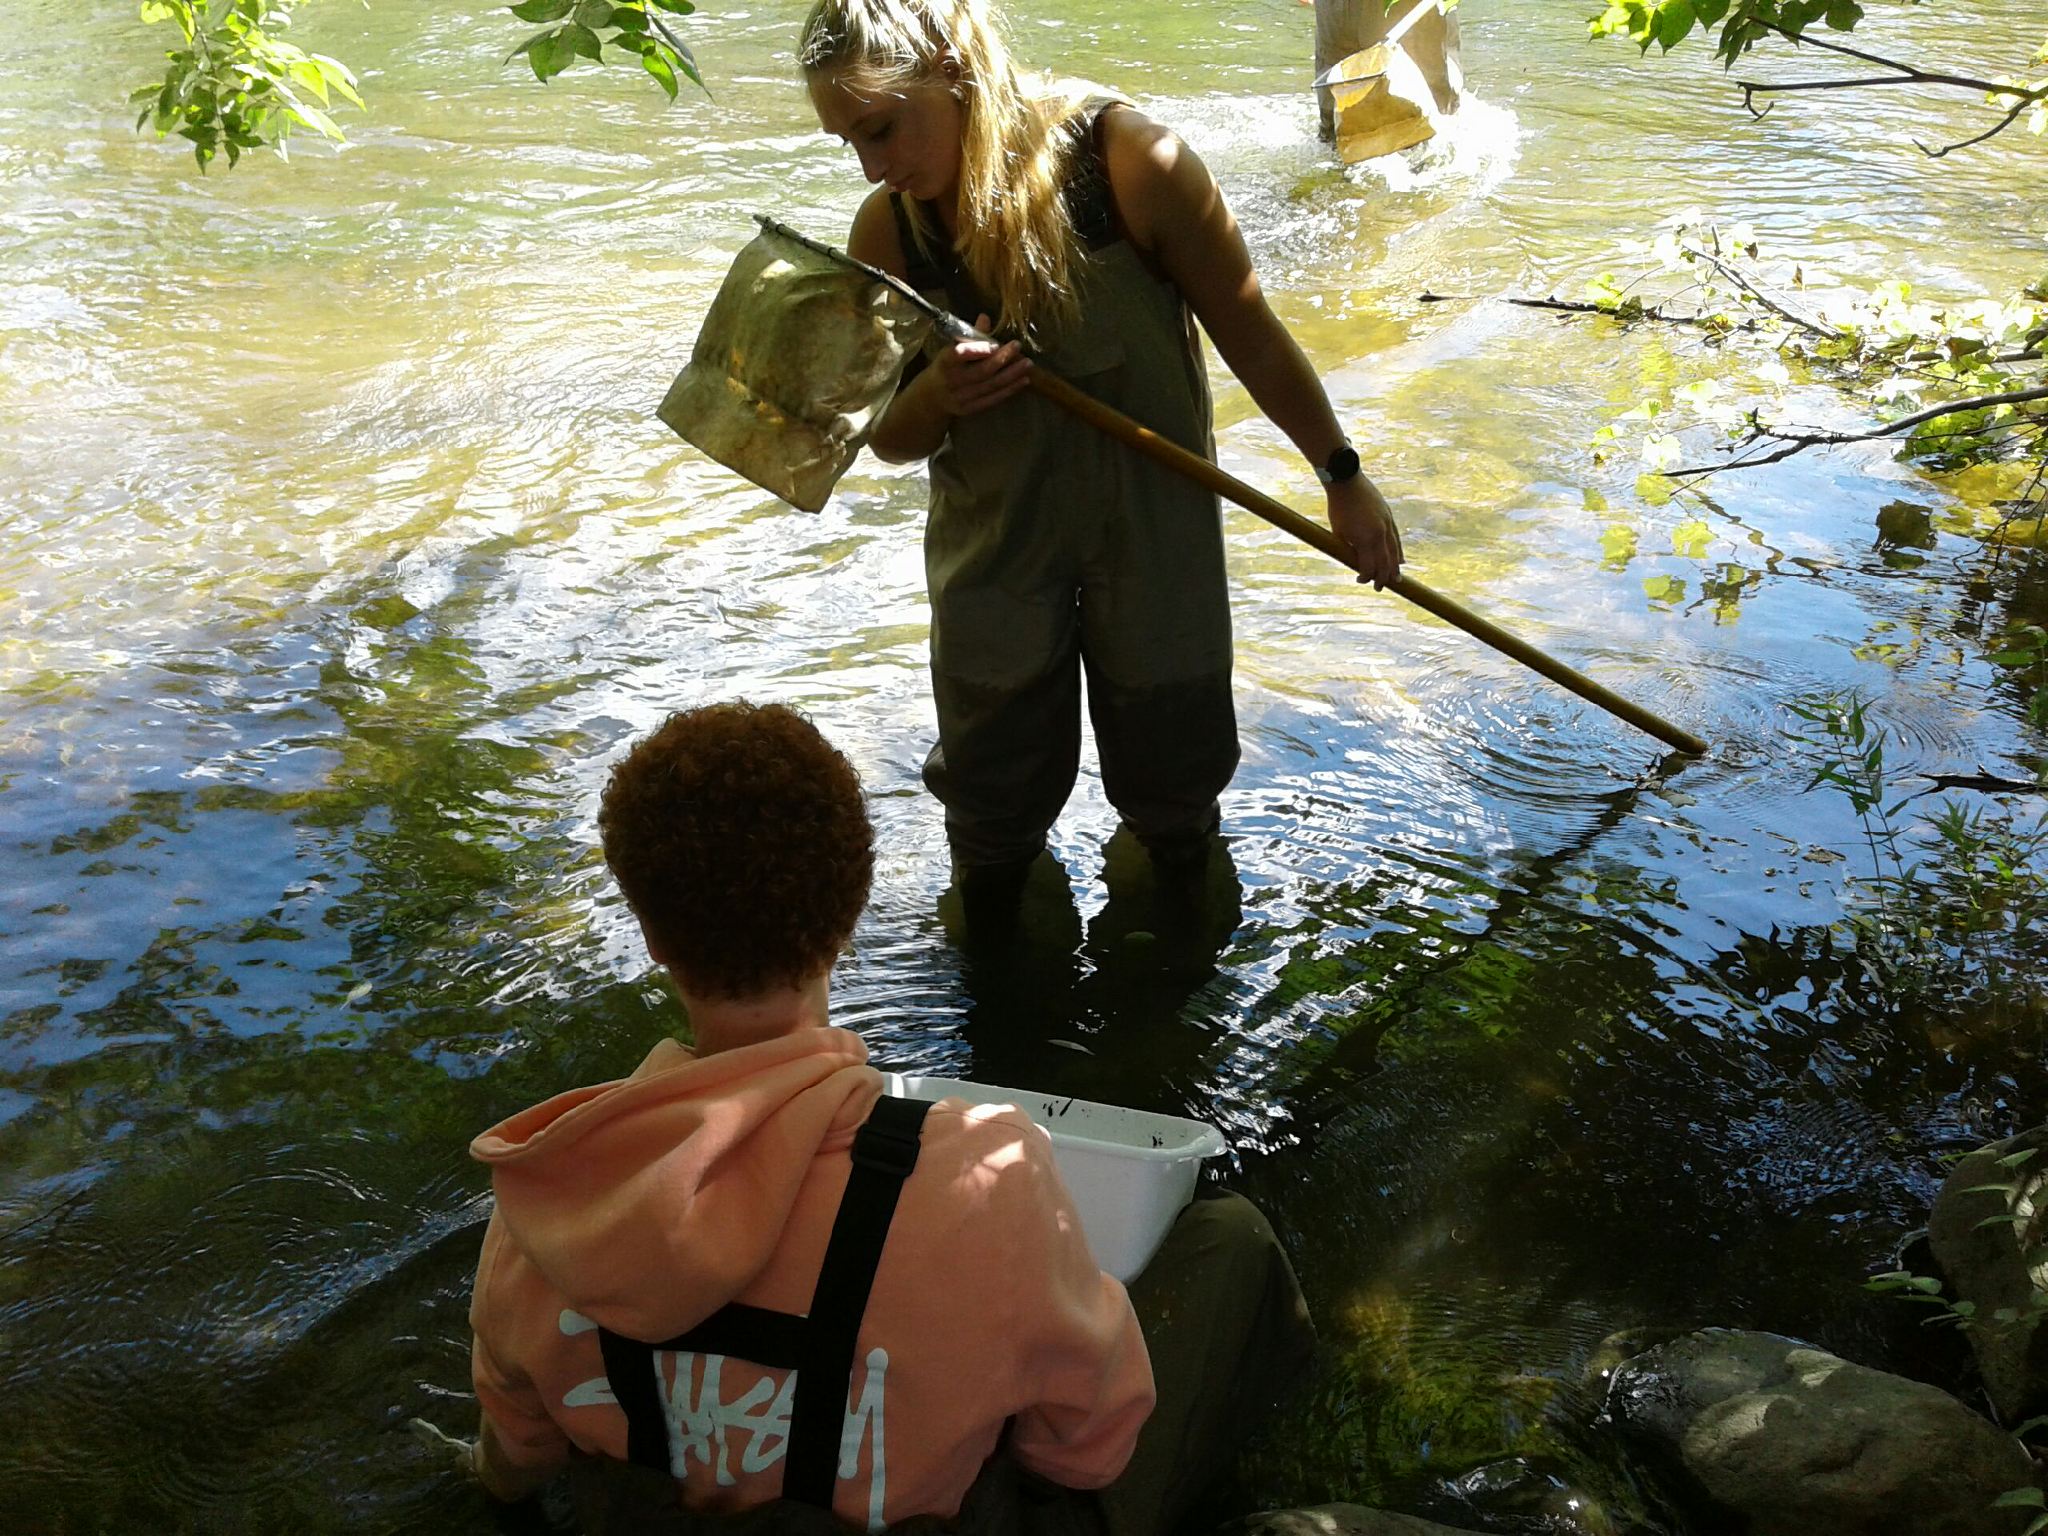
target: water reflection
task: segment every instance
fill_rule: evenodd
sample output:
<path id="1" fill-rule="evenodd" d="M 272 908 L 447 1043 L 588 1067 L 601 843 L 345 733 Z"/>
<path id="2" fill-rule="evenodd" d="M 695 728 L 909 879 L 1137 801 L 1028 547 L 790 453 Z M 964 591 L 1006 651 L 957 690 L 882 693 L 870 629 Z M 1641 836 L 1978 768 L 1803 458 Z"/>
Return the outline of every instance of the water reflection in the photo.
<path id="1" fill-rule="evenodd" d="M 968 1053 L 963 1069 L 977 1080 L 1179 1114 L 1199 1099 L 1216 1041 L 1215 1021 L 1194 1000 L 1219 974 L 1216 962 L 1242 921 L 1241 884 L 1225 838 L 1214 837 L 1200 871 L 1161 873 L 1127 829 L 1120 826 L 1102 851 L 1106 900 L 1084 927 L 1067 867 L 1047 852 L 1030 868 L 1020 894 L 994 898 L 950 886 L 937 905 L 947 936 L 961 953 L 968 1000 L 960 1028 Z"/>

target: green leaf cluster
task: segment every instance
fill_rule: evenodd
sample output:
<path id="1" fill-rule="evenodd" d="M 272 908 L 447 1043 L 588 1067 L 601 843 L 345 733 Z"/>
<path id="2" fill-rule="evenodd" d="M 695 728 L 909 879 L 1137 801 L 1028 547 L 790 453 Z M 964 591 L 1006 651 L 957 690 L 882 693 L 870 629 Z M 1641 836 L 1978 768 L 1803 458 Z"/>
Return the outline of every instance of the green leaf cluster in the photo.
<path id="1" fill-rule="evenodd" d="M 2022 1487 L 2006 1491 L 1994 1501 L 1993 1508 L 2021 1508 L 2039 1511 L 2023 1530 L 2019 1536 L 2036 1536 L 2048 1528 L 2048 1495 L 2038 1488 Z M 2016 1439 L 2021 1434 L 2015 1431 Z M 2037 1420 L 2029 1424 L 2041 1422 Z"/>
<path id="2" fill-rule="evenodd" d="M 537 79 L 545 82 L 569 68 L 579 57 L 598 63 L 605 62 L 605 50 L 636 58 L 673 101 L 679 93 L 679 74 L 705 89 L 694 54 L 663 20 L 663 13 L 686 16 L 696 9 L 689 0 L 525 0 L 508 8 L 520 20 L 548 26 L 523 41 L 509 58 L 526 57 Z"/>
<path id="3" fill-rule="evenodd" d="M 1865 1290 L 1932 1306 L 1935 1310 L 1926 1322 L 1953 1326 L 1973 1335 L 1993 1335 L 2016 1326 L 2031 1329 L 2048 1317 L 2048 1292 L 2033 1284 L 2024 1304 L 1983 1311 L 1971 1300 L 1946 1296 L 1941 1279 L 1901 1269 L 1877 1275 L 1864 1282 Z M 1998 1157 L 1994 1162 L 2011 1177 L 1967 1187 L 1961 1193 L 1996 1195 L 2008 1209 L 1975 1222 L 1976 1229 L 1998 1226 L 2013 1227 L 2027 1271 L 2036 1274 L 2048 1259 L 2048 1244 L 2040 1241 L 2039 1216 L 2034 1203 L 2041 1185 L 2039 1170 L 2021 1171 L 2039 1149 L 2030 1146 Z M 2048 1497 L 2038 1487 L 2025 1486 L 2001 1492 L 1991 1507 L 2041 1510 L 2019 1535 L 2034 1536 L 2048 1528 Z M 2048 1426 L 2048 1416 L 2033 1416 L 2008 1431 L 2029 1453 L 2028 1437 Z"/>
<path id="4" fill-rule="evenodd" d="M 233 166 L 245 150 L 268 146 L 285 155 L 287 139 L 295 128 L 309 128 L 340 145 L 346 137 L 329 113 L 335 98 L 362 107 L 354 75 L 336 59 L 303 51 L 275 36 L 289 26 L 294 0 L 143 0 L 139 13 L 145 23 L 172 23 L 182 35 L 183 45 L 166 52 L 168 63 L 162 83 L 136 89 L 130 102 L 141 106 L 136 128 L 152 123 L 159 138 L 175 133 L 189 141 L 201 171 L 222 153 Z"/>
<path id="5" fill-rule="evenodd" d="M 1729 65 L 1761 41 L 1776 34 L 1796 38 L 1818 23 L 1834 31 L 1851 31 L 1866 13 L 1857 0 L 1724 0 L 1611 0 L 1603 12 L 1589 21 L 1589 33 L 1595 38 L 1619 35 L 1631 38 L 1646 52 L 1654 43 L 1667 53 L 1697 29 L 1710 32 L 1718 25 L 1721 29 L 1715 53 Z"/>

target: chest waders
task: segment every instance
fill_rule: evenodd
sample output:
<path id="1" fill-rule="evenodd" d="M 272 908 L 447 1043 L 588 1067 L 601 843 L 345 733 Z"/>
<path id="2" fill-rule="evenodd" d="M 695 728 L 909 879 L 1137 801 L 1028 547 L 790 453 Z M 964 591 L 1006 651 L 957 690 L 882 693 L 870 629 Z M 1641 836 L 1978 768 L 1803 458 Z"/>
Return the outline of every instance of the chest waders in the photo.
<path id="1" fill-rule="evenodd" d="M 859 1329 L 901 1190 L 916 1163 L 922 1124 L 931 1103 L 883 1095 L 857 1133 L 851 1148 L 852 1168 L 831 1231 L 808 1314 L 801 1316 L 732 1303 L 681 1335 L 660 1343 L 637 1342 L 600 1328 L 599 1338 L 607 1380 L 628 1420 L 628 1461 L 673 1477 L 657 1350 L 721 1355 L 796 1373 L 781 1497 L 831 1512 Z"/>
<path id="2" fill-rule="evenodd" d="M 1140 839 L 1155 849 L 1205 838 L 1239 757 L 1230 687 L 1231 641 L 1220 510 L 1215 494 L 1117 442 L 1029 391 L 955 422 L 930 462 L 931 504 L 925 539 L 933 689 L 940 739 L 925 763 L 925 782 L 945 807 L 948 839 L 960 867 L 1021 863 L 1035 855 L 1072 789 L 1079 766 L 1082 675 L 1107 796 Z M 1176 287 L 1150 269 L 1121 231 L 1101 150 L 1100 120 L 1113 103 L 1098 97 L 1083 110 L 1063 192 L 1086 255 L 1076 272 L 1080 316 L 1037 354 L 1076 386 L 1190 451 L 1210 457 L 1214 449 L 1208 379 L 1191 314 Z M 901 197 L 893 205 L 910 283 L 962 316 L 996 312 L 948 249 L 919 250 Z M 926 227 L 939 228 L 934 208 L 924 207 Z"/>

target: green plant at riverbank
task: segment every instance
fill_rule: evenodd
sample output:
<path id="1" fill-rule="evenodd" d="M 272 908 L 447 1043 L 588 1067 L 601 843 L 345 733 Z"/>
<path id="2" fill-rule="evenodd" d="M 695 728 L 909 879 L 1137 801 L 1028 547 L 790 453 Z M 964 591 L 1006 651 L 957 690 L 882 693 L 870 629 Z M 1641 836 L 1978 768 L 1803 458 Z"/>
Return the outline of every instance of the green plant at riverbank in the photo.
<path id="1" fill-rule="evenodd" d="M 1900 821 L 1915 795 L 1901 791 L 1886 766 L 1886 734 L 1868 720 L 1864 702 L 1854 695 L 1831 694 L 1794 701 L 1789 707 L 1809 728 L 1792 738 L 1820 758 L 1807 787 L 1832 786 L 1846 796 L 1862 823 L 1873 872 L 1849 881 L 1846 929 L 1857 951 L 1893 1000 L 1965 1015 L 1994 1029 L 2022 1022 L 2048 1020 L 2048 982 L 2040 968 L 2040 935 L 2048 934 L 2048 811 L 2029 823 L 2011 812 L 1992 812 L 1944 799 L 1935 815 L 1913 828 Z"/>
<path id="2" fill-rule="evenodd" d="M 1932 1307 L 1927 1324 L 1952 1327 L 1965 1334 L 1982 1362 L 2009 1356 L 2016 1345 L 2031 1354 L 2028 1344 L 2048 1316 L 2048 1293 L 2038 1281 L 2048 1260 L 2037 1201 L 2041 1183 L 2037 1145 L 2027 1145 L 1989 1160 L 1997 1145 L 1960 1158 L 1936 1206 L 1934 1221 L 1939 1228 L 1945 1207 L 1952 1211 L 1977 1196 L 1960 1220 L 1951 1220 L 1951 1233 L 1985 1207 L 1981 1197 L 1992 1196 L 1997 1209 L 1970 1224 L 1971 1235 L 1992 1228 L 2010 1227 L 2014 1248 L 2001 1262 L 2013 1266 L 1985 1299 L 2005 1301 L 2006 1305 L 1981 1305 L 1968 1297 L 1948 1295 L 1942 1279 L 1899 1268 L 1864 1281 L 1864 1290 Z M 2048 1528 L 2048 1498 L 2038 1486 L 2029 1484 L 2000 1493 L 1993 1506 L 2037 1511 L 2019 1536 L 2035 1536 Z M 2006 1428 L 2039 1465 L 2043 1452 L 2033 1443 L 2048 1426 L 2048 1415 L 2038 1415 Z M 1964 1176 L 1983 1180 L 1958 1189 Z M 1990 1391 L 1995 1417 L 1998 1394 Z"/>
<path id="3" fill-rule="evenodd" d="M 1993 654 L 1989 659 L 1993 664 L 2013 669 L 2024 685 L 2032 689 L 2027 708 L 2028 719 L 2038 728 L 2048 731 L 2048 631 L 2037 625 L 2025 625 L 2011 636 L 2005 649 Z"/>
<path id="4" fill-rule="evenodd" d="M 1516 1372 L 1483 1339 L 1461 1336 L 1446 1327 L 1444 1317 L 1427 1293 L 1409 1298 L 1375 1287 L 1348 1300 L 1330 1330 L 1326 1355 L 1310 1386 L 1245 1454 L 1239 1470 L 1274 1499 L 1311 1504 L 1337 1498 L 1373 1503 L 1406 1499 L 1433 1482 L 1518 1458 L 1549 1464 L 1568 1459 L 1568 1448 L 1551 1407 L 1563 1384 L 1553 1377 Z"/>
<path id="5" fill-rule="evenodd" d="M 2024 1306 L 1999 1308 L 1981 1317 L 1975 1301 L 1949 1297 L 1940 1278 L 1902 1269 L 1878 1274 L 1865 1282 L 1864 1289 L 1936 1308 L 1926 1320 L 1931 1324 L 1954 1326 L 1966 1332 L 1988 1328 L 2030 1328 L 2048 1315 L 2048 1292 L 2035 1287 Z M 2024 1166 L 2035 1159 L 2038 1148 L 2028 1147 L 1998 1157 L 1997 1166 L 2011 1177 L 1969 1187 L 1965 1194 L 1994 1194 L 2014 1206 L 2031 1178 Z M 1984 1219 L 1978 1226 L 2005 1225 L 2024 1228 L 2027 1214 L 2010 1210 Z M 2024 1257 L 2030 1269 L 2048 1262 L 2048 1243 L 2037 1243 L 2028 1248 Z M 2048 1416 L 2040 1416 L 2015 1427 L 2011 1433 L 2023 1439 L 2030 1432 L 2048 1426 Z"/>

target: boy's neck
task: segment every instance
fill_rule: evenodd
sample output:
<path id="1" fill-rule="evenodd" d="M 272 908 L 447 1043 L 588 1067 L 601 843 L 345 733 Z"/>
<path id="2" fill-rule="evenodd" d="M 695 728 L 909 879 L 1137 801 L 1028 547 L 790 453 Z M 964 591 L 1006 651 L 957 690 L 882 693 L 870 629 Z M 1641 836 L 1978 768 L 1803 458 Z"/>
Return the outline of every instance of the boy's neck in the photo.
<path id="1" fill-rule="evenodd" d="M 829 969 L 806 983 L 737 997 L 703 997 L 692 995 L 678 980 L 675 985 L 690 1019 L 697 1054 L 701 1057 L 787 1035 L 801 1029 L 829 1026 Z"/>

